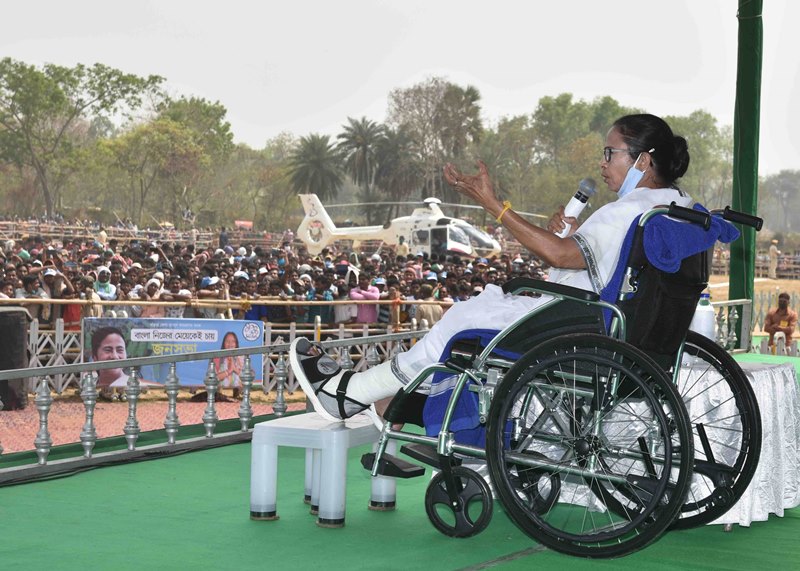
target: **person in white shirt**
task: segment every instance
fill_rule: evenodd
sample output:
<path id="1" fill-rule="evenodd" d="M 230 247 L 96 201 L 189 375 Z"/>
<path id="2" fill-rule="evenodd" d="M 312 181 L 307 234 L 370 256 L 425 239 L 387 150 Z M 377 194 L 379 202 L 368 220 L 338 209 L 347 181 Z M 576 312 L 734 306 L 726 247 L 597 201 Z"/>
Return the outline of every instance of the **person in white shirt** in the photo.
<path id="1" fill-rule="evenodd" d="M 358 314 L 358 306 L 355 304 L 338 304 L 334 306 L 334 324 L 345 324 L 354 323 Z M 349 287 L 343 284 L 338 287 L 338 295 L 336 298 L 337 301 L 345 301 L 349 299 Z"/>

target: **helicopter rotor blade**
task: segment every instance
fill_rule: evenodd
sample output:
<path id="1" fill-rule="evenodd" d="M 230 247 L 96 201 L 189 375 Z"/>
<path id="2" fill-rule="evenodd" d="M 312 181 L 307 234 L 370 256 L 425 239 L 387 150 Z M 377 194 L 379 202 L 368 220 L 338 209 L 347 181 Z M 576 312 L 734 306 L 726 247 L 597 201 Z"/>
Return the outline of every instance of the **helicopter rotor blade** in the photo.
<path id="1" fill-rule="evenodd" d="M 421 202 L 368 202 L 366 203 L 351 203 L 335 204 L 325 205 L 326 209 L 349 207 L 366 206 L 375 207 L 401 205 L 419 206 L 420 207 L 425 205 Z"/>
<path id="2" fill-rule="evenodd" d="M 418 200 L 409 202 L 391 202 L 369 203 L 349 203 L 325 205 L 325 209 L 331 209 L 347 207 L 354 207 L 369 206 L 373 207 L 388 206 L 409 206 L 422 207 L 426 204 Z M 438 206 L 443 207 L 483 210 L 482 207 L 475 205 L 451 203 L 439 203 Z M 546 220 L 551 217 L 545 215 L 515 210 L 516 213 L 524 216 Z"/>
<path id="3" fill-rule="evenodd" d="M 483 207 L 475 205 L 464 204 L 448 203 L 442 203 L 438 206 L 459 208 L 476 209 L 483 210 Z M 549 219 L 550 217 L 542 214 L 532 213 L 515 210 L 516 213 L 525 216 L 544 219 Z"/>

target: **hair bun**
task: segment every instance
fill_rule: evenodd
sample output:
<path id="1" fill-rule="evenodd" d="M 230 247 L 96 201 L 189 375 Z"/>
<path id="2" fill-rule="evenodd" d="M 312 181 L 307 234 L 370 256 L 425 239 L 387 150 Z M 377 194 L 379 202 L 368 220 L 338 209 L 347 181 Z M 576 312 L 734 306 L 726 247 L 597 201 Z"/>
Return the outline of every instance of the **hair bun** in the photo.
<path id="1" fill-rule="evenodd" d="M 688 168 L 690 160 L 688 149 L 688 144 L 685 138 L 681 136 L 673 136 L 673 147 L 672 158 L 670 166 L 670 171 L 673 179 L 678 179 L 684 175 Z"/>

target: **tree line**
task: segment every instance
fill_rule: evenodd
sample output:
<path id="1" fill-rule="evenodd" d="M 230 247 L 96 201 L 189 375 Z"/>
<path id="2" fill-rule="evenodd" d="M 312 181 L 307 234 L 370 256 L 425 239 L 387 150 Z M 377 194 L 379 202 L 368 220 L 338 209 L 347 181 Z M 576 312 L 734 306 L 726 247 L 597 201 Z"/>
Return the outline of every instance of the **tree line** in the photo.
<path id="1" fill-rule="evenodd" d="M 478 158 L 487 163 L 501 198 L 510 200 L 517 209 L 549 214 L 567 200 L 581 178 L 596 175 L 606 132 L 618 116 L 643 110 L 624 106 L 609 95 L 584 102 L 567 93 L 541 98 L 528 114 L 506 117 L 490 125 L 481 117 L 481 95 L 474 86 L 459 86 L 439 76 L 389 92 L 385 122 L 347 116 L 337 136 L 315 133 L 298 136 L 286 133 L 267 141 L 261 150 L 235 142 L 224 104 L 190 96 L 168 97 L 163 76 L 140 77 L 102 65 L 65 67 L 49 64 L 38 67 L 7 58 L 0 60 L 0 198 L 3 216 L 36 216 L 130 220 L 143 227 L 168 219 L 177 225 L 220 226 L 238 219 L 253 220 L 259 229 L 280 230 L 300 219 L 298 193 L 314 192 L 330 203 L 346 196 L 365 203 L 395 203 L 435 196 L 456 204 L 463 200 L 442 181 L 442 166 L 449 161 L 469 172 Z M 665 116 L 675 131 L 688 139 L 692 163 L 680 186 L 702 203 L 717 207 L 731 202 L 733 130 L 699 109 L 687 116 Z M 760 207 L 773 231 L 795 231 L 800 171 L 785 171 L 761 180 Z M 365 223 L 377 223 L 397 213 L 389 206 L 361 211 Z M 593 201 L 596 208 L 614 197 L 600 191 Z M 187 211 L 195 214 L 191 222 L 183 220 Z"/>

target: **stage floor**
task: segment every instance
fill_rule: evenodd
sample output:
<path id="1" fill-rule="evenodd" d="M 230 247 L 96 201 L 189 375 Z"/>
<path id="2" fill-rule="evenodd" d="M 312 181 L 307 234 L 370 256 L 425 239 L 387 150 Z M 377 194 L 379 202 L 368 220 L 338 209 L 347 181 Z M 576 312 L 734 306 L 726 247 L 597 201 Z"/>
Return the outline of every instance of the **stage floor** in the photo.
<path id="1" fill-rule="evenodd" d="M 249 486 L 250 444 L 239 444 L 155 460 L 107 467 L 59 479 L 0 488 L 0 515 L 4 528 L 0 554 L 4 568 L 37 570 L 134 569 L 306 569 L 359 570 L 554 569 L 561 566 L 571 569 L 723 569 L 796 568 L 800 555 L 800 509 L 788 510 L 783 518 L 776 517 L 725 533 L 720 525 L 667 533 L 652 546 L 624 558 L 610 561 L 574 559 L 545 549 L 520 532 L 497 505 L 492 523 L 483 533 L 468 539 L 451 539 L 437 532 L 426 518 L 423 501 L 427 477 L 398 481 L 397 510 L 388 513 L 367 510 L 371 479 L 358 460 L 367 447 L 353 448 L 349 454 L 346 527 L 328 530 L 318 527 L 303 500 L 304 451 L 293 448 L 280 448 L 278 506 L 280 521 L 260 522 L 249 520 Z"/>

